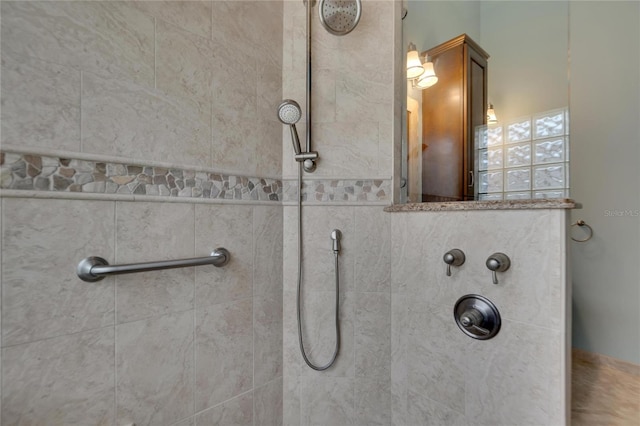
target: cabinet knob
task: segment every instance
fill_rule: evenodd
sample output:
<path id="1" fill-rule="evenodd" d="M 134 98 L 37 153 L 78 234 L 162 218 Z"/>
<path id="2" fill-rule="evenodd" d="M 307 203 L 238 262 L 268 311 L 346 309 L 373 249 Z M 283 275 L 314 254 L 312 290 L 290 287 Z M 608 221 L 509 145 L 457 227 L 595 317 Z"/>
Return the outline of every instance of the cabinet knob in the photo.
<path id="1" fill-rule="evenodd" d="M 452 249 L 446 253 L 443 257 L 444 262 L 447 264 L 446 276 L 451 276 L 451 266 L 461 266 L 465 261 L 465 256 L 463 251 L 459 249 Z"/>

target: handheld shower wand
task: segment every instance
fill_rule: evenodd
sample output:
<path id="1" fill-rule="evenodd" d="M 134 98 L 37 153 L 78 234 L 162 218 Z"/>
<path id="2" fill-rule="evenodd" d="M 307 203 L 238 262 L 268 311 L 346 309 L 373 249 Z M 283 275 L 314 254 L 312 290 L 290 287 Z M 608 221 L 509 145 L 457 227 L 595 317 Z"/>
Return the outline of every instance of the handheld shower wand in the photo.
<path id="1" fill-rule="evenodd" d="M 300 142 L 295 124 L 301 119 L 301 110 L 299 104 L 293 100 L 285 99 L 278 108 L 278 118 L 282 123 L 290 126 L 292 142 L 295 154 L 299 155 L 301 152 Z"/>
<path id="2" fill-rule="evenodd" d="M 300 106 L 296 101 L 289 99 L 285 99 L 278 108 L 278 119 L 284 124 L 290 126 L 291 135 L 293 148 L 295 153 L 294 159 L 299 162 L 303 162 L 303 169 L 308 172 L 313 172 L 316 167 L 314 160 L 318 158 L 318 153 L 314 151 L 302 152 L 301 149 L 299 138 L 295 124 L 298 122 L 302 115 Z"/>

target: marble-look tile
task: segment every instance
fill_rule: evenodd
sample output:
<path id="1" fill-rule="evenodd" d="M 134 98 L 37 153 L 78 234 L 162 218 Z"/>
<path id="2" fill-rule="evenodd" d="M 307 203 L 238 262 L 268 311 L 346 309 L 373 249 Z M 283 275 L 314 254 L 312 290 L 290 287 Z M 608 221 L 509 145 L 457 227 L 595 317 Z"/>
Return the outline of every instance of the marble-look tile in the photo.
<path id="1" fill-rule="evenodd" d="M 254 296 L 263 296 L 278 297 L 282 300 L 283 284 L 283 208 L 279 206 L 254 206 L 253 250 L 254 266 L 253 272 L 254 280 L 253 292 Z"/>
<path id="2" fill-rule="evenodd" d="M 435 227 L 431 226 L 426 217 L 417 217 L 407 214 L 391 215 L 391 233 L 393 237 L 391 243 L 391 269 L 392 283 L 391 288 L 393 293 L 407 293 L 414 294 L 419 292 L 424 287 L 425 263 L 423 257 L 430 252 L 428 245 L 433 239 L 432 234 L 436 231 Z"/>
<path id="3" fill-rule="evenodd" d="M 410 389 L 408 393 L 406 420 L 406 425 L 421 424 L 436 425 L 459 426 L 466 426 L 470 424 L 475 424 L 475 420 L 467 421 L 463 413 L 454 410 L 443 404 L 441 404 L 425 397 L 420 390 Z"/>
<path id="4" fill-rule="evenodd" d="M 172 425 L 170 426 L 195 426 L 195 416 L 192 416 L 188 418 L 175 423 Z"/>
<path id="5" fill-rule="evenodd" d="M 389 293 L 356 293 L 355 310 L 355 373 L 357 377 L 366 377 L 389 378 L 391 363 L 391 297 Z"/>
<path id="6" fill-rule="evenodd" d="M 2 423 L 6 425 L 42 425 L 46 424 L 83 425 L 114 425 L 114 331 L 112 327 L 99 329 L 5 348 L 2 351 L 3 406 Z"/>
<path id="7" fill-rule="evenodd" d="M 354 247 L 357 240 L 357 236 L 354 231 L 354 207 L 321 206 L 302 208 L 303 214 L 303 284 L 305 291 L 335 291 L 335 275 L 334 266 L 335 262 L 330 235 L 334 229 L 339 229 L 342 234 L 340 245 L 341 249 L 338 260 L 341 292 L 354 291 L 354 261 L 356 254 Z M 297 231 L 297 221 L 295 227 L 289 228 L 294 236 Z M 297 256 L 290 261 L 295 264 Z M 293 250 L 297 250 L 297 241 Z"/>
<path id="8" fill-rule="evenodd" d="M 177 259 L 208 255 L 211 251 L 201 251 L 195 254 L 193 249 L 194 233 L 194 206 L 189 204 L 140 202 L 117 202 L 116 238 L 117 248 L 116 263 L 130 263 Z M 116 277 L 117 289 L 116 295 L 117 323 L 123 323 L 162 314 L 192 309 L 194 302 L 194 267 L 182 268 L 123 275 Z M 208 264 L 197 268 L 207 268 Z"/>
<path id="9" fill-rule="evenodd" d="M 158 1 L 136 0 L 131 2 L 131 6 L 161 21 L 167 22 L 177 26 L 185 30 L 206 38 L 211 38 L 211 2 L 202 0 L 177 1 L 171 0 L 168 1 L 164 0 Z"/>
<path id="10" fill-rule="evenodd" d="M 154 87 L 154 19 L 136 10 L 125 2 L 111 2 L 107 1 L 93 2 L 30 1 L 28 2 L 2 2 L 2 50 L 36 58 L 49 62 L 88 71 L 108 77 L 119 78 L 137 82 L 147 87 Z"/>
<path id="11" fill-rule="evenodd" d="M 407 402 L 408 394 L 406 350 L 407 346 L 407 328 L 408 310 L 406 304 L 407 295 L 394 293 L 391 299 L 391 358 L 390 362 L 391 384 L 391 424 L 395 426 L 407 425 Z"/>
<path id="12" fill-rule="evenodd" d="M 388 103 L 393 99 L 393 72 L 394 66 L 393 59 L 394 46 L 393 21 L 393 1 L 373 1 L 366 4 L 366 13 L 362 14 L 361 20 L 349 37 L 340 38 L 340 48 L 337 60 L 339 64 L 338 71 L 343 75 L 357 78 L 363 81 L 386 84 L 390 92 Z M 372 56 L 366 52 L 377 52 Z"/>
<path id="13" fill-rule="evenodd" d="M 378 171 L 378 123 L 360 121 L 351 122 L 329 123 L 316 123 L 315 128 L 315 142 L 314 149 L 320 152 L 322 168 L 316 172 L 316 175 L 329 177 L 333 176 L 356 177 L 376 175 Z"/>
<path id="14" fill-rule="evenodd" d="M 31 146 L 73 151 L 80 151 L 80 71 L 41 61 L 31 57 L 14 55 L 3 51 L 2 58 L 2 143 L 18 146 Z"/>
<path id="15" fill-rule="evenodd" d="M 309 368 L 304 363 L 300 352 L 298 336 L 296 302 L 296 291 L 286 291 L 283 295 L 283 375 L 290 377 L 296 377 L 302 374 L 303 369 Z"/>
<path id="16" fill-rule="evenodd" d="M 254 387 L 260 386 L 282 375 L 283 349 L 283 333 L 282 310 L 283 302 L 282 297 L 275 298 L 260 296 L 254 298 L 253 328 L 254 350 L 254 355 L 253 359 L 254 367 Z"/>
<path id="17" fill-rule="evenodd" d="M 3 199 L 2 272 L 2 345 L 7 346 L 101 327 L 114 324 L 114 296 L 113 277 L 96 283 L 88 283 L 80 280 L 75 273 L 75 267 L 80 260 L 88 256 L 99 256 L 109 259 L 114 259 L 114 204 L 110 202 L 65 200 Z M 33 259 L 43 259 L 39 263 Z"/>
<path id="18" fill-rule="evenodd" d="M 391 217 L 378 207 L 365 208 L 361 207 L 354 210 L 355 216 L 356 255 L 355 260 L 355 285 L 356 291 L 370 291 L 389 292 L 391 283 L 391 234 L 390 229 Z"/>
<path id="19" fill-rule="evenodd" d="M 336 341 L 335 312 L 335 292 L 307 292 L 303 292 L 301 307 L 302 327 L 304 347 L 308 360 L 319 367 L 328 363 L 334 352 Z M 299 364 L 301 367 L 300 374 L 322 377 L 353 377 L 355 373 L 355 362 L 354 309 L 356 293 L 348 292 L 344 293 L 340 292 L 339 307 L 340 349 L 334 364 L 328 369 L 321 372 L 315 371 L 305 364 L 303 359 Z M 362 354 L 364 358 L 368 354 Z"/>
<path id="20" fill-rule="evenodd" d="M 240 426 L 251 426 L 254 424 L 253 409 L 253 393 L 249 392 L 197 414 L 196 421 L 196 426 L 225 426 L 229 425 Z"/>
<path id="21" fill-rule="evenodd" d="M 373 379 L 367 378 L 355 378 L 355 420 L 354 424 L 366 426 L 373 425 L 377 425 L 386 426 L 391 424 L 391 402 L 390 379 L 388 375 L 386 378 Z"/>
<path id="22" fill-rule="evenodd" d="M 323 426 L 330 425 L 340 425 L 345 426 L 355 424 L 355 408 L 354 393 L 355 387 L 353 379 L 349 378 L 344 378 L 315 376 L 316 377 L 301 377 L 300 399 L 301 415 L 301 424 L 306 426 L 311 425 Z"/>
<path id="23" fill-rule="evenodd" d="M 295 292 L 297 284 L 298 264 L 298 235 L 297 231 L 298 223 L 298 212 L 297 207 L 289 206 L 283 206 L 283 263 L 282 267 L 283 281 L 283 291 Z"/>
<path id="24" fill-rule="evenodd" d="M 469 340 L 464 351 L 474 355 L 466 358 L 466 411 L 467 421 L 473 421 L 483 425 L 506 424 L 538 425 L 543 424 L 562 424 L 565 418 L 550 418 L 550 411 L 559 412 L 551 407 L 563 399 L 565 391 L 561 388 L 550 389 L 550 377 L 560 376 L 562 361 L 559 354 L 554 355 L 553 347 L 559 344 L 558 333 L 547 329 L 543 329 L 524 324 L 503 320 L 500 332 L 491 340 L 483 341 Z"/>
<path id="25" fill-rule="evenodd" d="M 215 52 L 215 46 L 209 37 L 194 34 L 185 29 L 159 20 L 156 24 L 156 87 L 168 93 L 186 98 L 198 98 L 204 101 L 211 101 L 212 91 L 212 81 L 216 78 L 213 64 Z"/>
<path id="26" fill-rule="evenodd" d="M 195 206 L 196 234 L 196 240 L 195 247 L 198 252 L 209 252 L 217 247 L 224 247 L 230 252 L 231 258 L 229 263 L 221 268 L 202 268 L 196 269 L 196 307 L 202 307 L 251 297 L 253 293 L 253 281 L 252 277 L 253 267 L 253 208 L 249 206 L 232 205 L 220 206 L 202 204 Z"/>
<path id="27" fill-rule="evenodd" d="M 300 398 L 300 380 L 299 376 L 285 374 L 283 377 L 283 403 L 282 407 L 283 415 L 283 420 L 282 424 L 286 426 L 299 426 L 301 423 Z"/>
<path id="28" fill-rule="evenodd" d="M 472 340 L 461 333 L 453 320 L 451 310 L 447 309 L 438 310 L 429 308 L 424 311 L 409 311 L 406 356 L 407 364 L 407 382 L 409 390 L 422 398 L 426 398 L 440 403 L 452 410 L 464 413 L 465 407 L 465 387 L 469 385 L 465 381 L 465 362 L 464 339 Z"/>
<path id="29" fill-rule="evenodd" d="M 205 167 L 209 165 L 210 143 L 210 104 L 186 98 L 171 97 L 158 90 L 150 89 L 122 80 L 104 79 L 90 73 L 83 73 L 82 104 L 82 137 L 83 151 L 94 154 L 109 155 L 157 161 L 166 161 L 169 157 L 172 162 Z"/>
<path id="30" fill-rule="evenodd" d="M 194 311 L 187 311 L 116 326 L 117 420 L 119 424 L 134 423 L 138 425 L 168 425 L 194 414 L 194 393 L 193 389 L 194 371 Z"/>
<path id="31" fill-rule="evenodd" d="M 359 122 L 367 122 L 368 126 L 376 127 L 378 123 L 391 123 L 389 105 L 393 98 L 393 89 L 388 83 L 376 83 L 364 80 L 356 76 L 349 75 L 343 77 L 340 81 L 336 82 L 335 97 L 336 113 L 336 121 L 344 123 Z M 366 116 L 362 113 L 366 110 Z M 377 154 L 377 145 L 375 153 Z"/>
<path id="32" fill-rule="evenodd" d="M 214 305 L 204 308 L 198 308 L 196 316 L 196 411 L 200 411 L 221 403 L 251 389 L 253 385 L 253 354 L 252 299 L 247 299 L 238 301 Z"/>
<path id="33" fill-rule="evenodd" d="M 283 424 L 283 380 L 281 376 L 261 387 L 257 387 L 254 391 L 254 425 L 279 426 Z"/>

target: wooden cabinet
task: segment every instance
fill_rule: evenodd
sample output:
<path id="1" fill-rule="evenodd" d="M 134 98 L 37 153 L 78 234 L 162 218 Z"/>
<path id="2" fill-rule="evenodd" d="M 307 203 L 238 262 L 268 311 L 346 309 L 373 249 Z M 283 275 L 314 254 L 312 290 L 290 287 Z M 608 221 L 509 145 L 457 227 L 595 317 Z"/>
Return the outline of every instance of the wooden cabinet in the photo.
<path id="1" fill-rule="evenodd" d="M 486 124 L 487 94 L 487 62 L 489 55 L 465 33 L 425 52 L 433 62 L 439 82 L 422 92 L 423 142 L 426 146 L 423 152 L 422 177 L 422 201 L 457 201 L 474 199 L 477 174 L 475 169 L 474 150 L 474 133 L 476 126 Z"/>

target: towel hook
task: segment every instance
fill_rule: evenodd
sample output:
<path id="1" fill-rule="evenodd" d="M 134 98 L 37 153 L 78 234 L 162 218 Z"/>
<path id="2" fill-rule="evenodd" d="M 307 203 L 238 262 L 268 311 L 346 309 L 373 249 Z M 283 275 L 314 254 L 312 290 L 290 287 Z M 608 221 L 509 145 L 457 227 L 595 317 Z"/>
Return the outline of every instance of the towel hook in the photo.
<path id="1" fill-rule="evenodd" d="M 575 226 L 586 227 L 588 230 L 589 234 L 586 238 L 582 239 L 577 239 L 572 236 L 571 238 L 573 241 L 580 242 L 585 242 L 591 239 L 593 235 L 593 230 L 591 226 L 587 224 L 584 220 L 580 219 L 574 223 L 570 226 Z"/>

